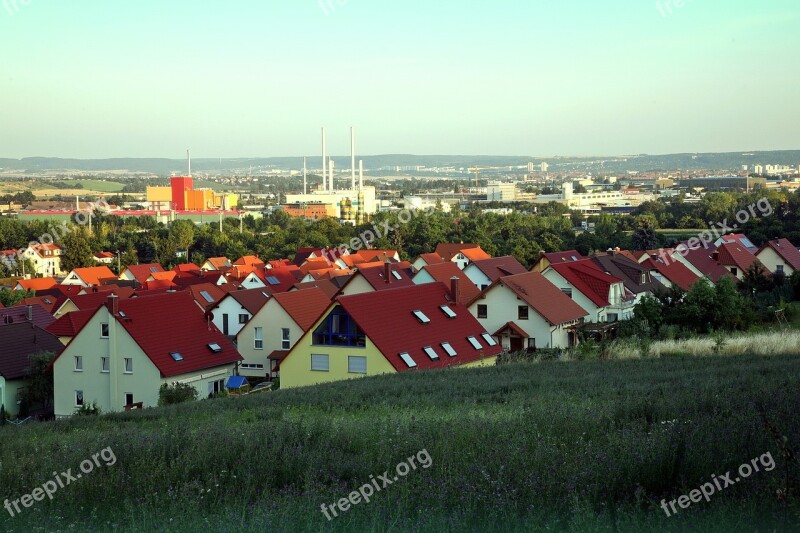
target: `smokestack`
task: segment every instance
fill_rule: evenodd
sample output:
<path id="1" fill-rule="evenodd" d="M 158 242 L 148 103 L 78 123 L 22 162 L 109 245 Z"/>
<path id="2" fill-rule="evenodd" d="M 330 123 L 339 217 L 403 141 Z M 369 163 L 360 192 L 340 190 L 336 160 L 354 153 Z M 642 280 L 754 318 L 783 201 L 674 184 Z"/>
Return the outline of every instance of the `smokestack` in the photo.
<path id="1" fill-rule="evenodd" d="M 323 126 L 322 131 L 322 159 L 323 163 L 322 176 L 323 185 L 322 190 L 325 191 L 327 187 L 327 166 L 326 143 L 326 136 L 325 129 Z"/>
<path id="2" fill-rule="evenodd" d="M 186 152 L 187 153 L 188 171 L 188 172 L 187 176 L 191 177 L 192 175 L 191 166 L 191 162 L 190 151 L 188 148 Z"/>
<path id="3" fill-rule="evenodd" d="M 363 160 L 359 160 L 359 191 L 363 191 Z"/>
<path id="4" fill-rule="evenodd" d="M 116 294 L 113 293 L 108 296 L 107 303 L 107 307 L 110 312 L 113 316 L 118 316 L 119 310 L 118 306 L 119 300 Z"/>
<path id="5" fill-rule="evenodd" d="M 391 265 L 389 261 L 387 260 L 384 264 L 384 273 L 385 283 L 388 285 L 392 284 L 391 283 Z"/>
<path id="6" fill-rule="evenodd" d="M 329 162 L 329 187 L 328 192 L 334 192 L 334 172 L 335 164 L 332 158 Z"/>
<path id="7" fill-rule="evenodd" d="M 460 294 L 459 293 L 459 285 L 460 281 L 458 277 L 454 276 L 450 279 L 451 284 L 450 293 L 454 303 L 459 303 Z"/>
<path id="8" fill-rule="evenodd" d="M 306 157 L 304 157 L 303 164 L 303 195 L 307 194 L 307 172 Z"/>
<path id="9" fill-rule="evenodd" d="M 355 161 L 355 136 L 354 127 L 350 127 L 351 133 L 351 187 L 354 191 L 356 187 Z"/>

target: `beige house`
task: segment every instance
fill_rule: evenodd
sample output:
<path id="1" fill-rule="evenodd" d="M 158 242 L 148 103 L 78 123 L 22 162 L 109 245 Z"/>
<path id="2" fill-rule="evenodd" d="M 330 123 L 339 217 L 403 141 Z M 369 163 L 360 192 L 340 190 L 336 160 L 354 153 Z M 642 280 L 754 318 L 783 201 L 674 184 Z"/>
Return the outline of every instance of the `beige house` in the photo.
<path id="1" fill-rule="evenodd" d="M 29 259 L 35 270 L 33 273 L 27 272 L 25 273 L 45 277 L 50 277 L 63 275 L 63 271 L 61 265 L 61 257 L 63 253 L 63 249 L 58 245 L 54 243 L 48 244 L 36 244 L 30 245 L 22 252 L 21 256 L 22 260 Z"/>
<path id="2" fill-rule="evenodd" d="M 227 378 L 235 373 L 235 364 L 242 359 L 229 340 L 209 322 L 188 293 L 180 292 L 119 301 L 115 295 L 110 296 L 106 304 L 97 310 L 55 360 L 53 365 L 55 388 L 55 417 L 68 417 L 81 407 L 96 403 L 103 413 L 157 406 L 161 384 L 186 383 L 194 387 L 200 398 L 205 398 L 223 390 Z"/>

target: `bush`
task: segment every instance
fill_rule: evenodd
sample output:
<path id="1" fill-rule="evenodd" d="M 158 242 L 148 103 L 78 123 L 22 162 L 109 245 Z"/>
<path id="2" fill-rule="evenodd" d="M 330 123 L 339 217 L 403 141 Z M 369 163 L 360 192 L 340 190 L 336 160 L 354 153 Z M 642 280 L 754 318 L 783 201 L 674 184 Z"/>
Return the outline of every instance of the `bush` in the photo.
<path id="1" fill-rule="evenodd" d="M 198 393 L 196 389 L 189 384 L 176 382 L 171 385 L 166 384 L 162 384 L 159 391 L 159 398 L 158 405 L 160 406 L 173 405 L 197 400 Z"/>
<path id="2" fill-rule="evenodd" d="M 74 412 L 78 416 L 85 416 L 83 417 L 92 416 L 100 416 L 101 410 L 95 401 L 90 404 L 84 404 Z"/>

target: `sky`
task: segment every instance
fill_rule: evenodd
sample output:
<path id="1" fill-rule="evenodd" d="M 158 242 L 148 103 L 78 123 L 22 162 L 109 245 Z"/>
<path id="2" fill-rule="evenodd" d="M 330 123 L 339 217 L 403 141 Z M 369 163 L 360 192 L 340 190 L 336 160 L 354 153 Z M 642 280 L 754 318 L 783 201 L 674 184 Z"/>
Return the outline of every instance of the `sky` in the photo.
<path id="1" fill-rule="evenodd" d="M 573 156 L 800 149 L 800 61 L 800 2 L 793 0 L 607 0 L 248 0 L 214 1 L 0 0 L 0 157 L 182 157 L 189 147 L 194 157 L 319 156 L 321 126 L 327 127 L 329 154 L 349 155 L 349 126 L 355 126 L 359 155 L 398 154 Z"/>

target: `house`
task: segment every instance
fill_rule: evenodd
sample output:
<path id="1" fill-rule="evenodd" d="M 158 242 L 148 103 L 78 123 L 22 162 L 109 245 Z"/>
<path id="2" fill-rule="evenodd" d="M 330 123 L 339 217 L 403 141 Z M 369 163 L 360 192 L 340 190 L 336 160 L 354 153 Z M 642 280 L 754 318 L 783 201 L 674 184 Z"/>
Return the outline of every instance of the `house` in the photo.
<path id="1" fill-rule="evenodd" d="M 417 271 L 421 270 L 424 266 L 441 263 L 445 261 L 441 256 L 435 253 L 425 253 L 419 255 L 412 263 L 413 268 Z"/>
<path id="2" fill-rule="evenodd" d="M 114 253 L 106 251 L 101 251 L 93 254 L 94 261 L 101 264 L 108 265 L 112 265 L 117 256 Z"/>
<path id="3" fill-rule="evenodd" d="M 639 263 L 650 271 L 651 277 L 667 288 L 677 287 L 684 291 L 688 291 L 694 283 L 703 278 L 698 276 L 682 263 L 678 261 L 665 261 L 655 253 L 652 257 L 646 258 Z"/>
<path id="4" fill-rule="evenodd" d="M 465 271 L 462 271 L 454 262 L 443 262 L 438 264 L 428 265 L 424 267 L 414 275 L 413 280 L 414 284 L 418 285 L 426 283 L 435 283 L 440 282 L 451 288 L 451 297 L 461 304 L 466 305 L 479 295 L 480 291 L 467 276 Z M 454 277 L 457 283 L 453 284 Z"/>
<path id="5" fill-rule="evenodd" d="M 296 283 L 290 290 L 291 291 L 303 290 L 313 288 L 320 288 L 331 300 L 338 295 L 340 287 L 334 282 L 337 278 L 330 279 L 324 279 L 308 282 Z"/>
<path id="6" fill-rule="evenodd" d="M 21 323 L 28 323 L 39 327 L 45 329 L 56 320 L 46 309 L 39 305 L 34 304 L 32 305 L 23 305 L 7 308 L 0 309 L 0 327 Z"/>
<path id="7" fill-rule="evenodd" d="M 19 306 L 34 305 L 38 305 L 45 309 L 49 314 L 54 315 L 56 309 L 64 302 L 65 298 L 60 299 L 60 300 L 53 296 L 46 295 L 44 296 L 25 298 L 19 302 Z"/>
<path id="8" fill-rule="evenodd" d="M 34 268 L 34 272 L 25 272 L 28 274 L 46 277 L 60 276 L 64 273 L 61 267 L 61 257 L 63 254 L 63 249 L 58 245 L 54 243 L 46 244 L 31 244 L 21 252 L 20 256 L 23 261 L 29 259 Z"/>
<path id="9" fill-rule="evenodd" d="M 201 270 L 212 271 L 221 271 L 229 268 L 233 265 L 227 257 L 214 257 L 206 260 L 201 266 Z"/>
<path id="10" fill-rule="evenodd" d="M 616 250 L 611 250 L 606 254 L 597 254 L 592 257 L 591 261 L 602 270 L 622 280 L 626 289 L 635 295 L 637 304 L 643 296 L 652 294 L 662 286 L 658 281 L 653 279 L 648 269 L 626 255 Z"/>
<path id="11" fill-rule="evenodd" d="M 281 267 L 269 269 L 259 269 L 255 270 L 243 278 L 240 286 L 244 289 L 251 289 L 267 287 L 274 293 L 285 292 L 302 280 L 303 274 L 300 268 L 293 265 L 289 267 Z"/>
<path id="12" fill-rule="evenodd" d="M 697 276 L 703 278 L 707 278 L 712 284 L 716 284 L 722 277 L 731 276 L 730 271 L 720 264 L 713 256 L 717 247 L 711 244 L 707 247 L 702 246 L 698 246 L 693 249 L 689 247 L 685 241 L 676 247 L 672 253 L 667 256 L 666 262 L 676 261 L 681 263 Z"/>
<path id="13" fill-rule="evenodd" d="M 62 285 L 75 285 L 83 287 L 90 287 L 102 285 L 102 280 L 117 279 L 117 276 L 110 270 L 108 266 L 102 265 L 93 267 L 77 268 L 71 271 L 62 282 Z"/>
<path id="14" fill-rule="evenodd" d="M 268 287 L 248 290 L 238 290 L 227 293 L 209 309 L 214 325 L 225 335 L 232 338 L 236 336 L 247 322 L 265 305 L 272 294 Z"/>
<path id="15" fill-rule="evenodd" d="M 56 336 L 63 345 L 67 345 L 85 325 L 94 314 L 98 308 L 84 310 L 74 311 L 63 315 L 45 329 L 49 332 Z"/>
<path id="16" fill-rule="evenodd" d="M 225 381 L 235 371 L 235 364 L 242 359 L 233 345 L 216 327 L 209 323 L 188 293 L 181 292 L 120 300 L 112 294 L 105 305 L 100 307 L 54 361 L 55 417 L 68 417 L 81 407 L 96 403 L 103 413 L 157 406 L 161 384 L 185 383 L 195 388 L 201 399 L 223 391 Z"/>
<path id="17" fill-rule="evenodd" d="M 249 267 L 252 269 L 259 267 L 264 268 L 265 264 L 261 259 L 256 256 L 251 255 L 249 256 L 244 256 L 238 259 L 233 263 L 232 267 Z"/>
<path id="18" fill-rule="evenodd" d="M 174 279 L 174 277 L 186 277 L 199 275 L 201 271 L 200 267 L 192 263 L 182 263 L 174 267 L 172 271 L 176 275 L 169 279 Z"/>
<path id="19" fill-rule="evenodd" d="M 248 376 L 272 377 L 276 375 L 280 362 L 294 345 L 329 306 L 331 301 L 325 292 L 317 288 L 279 293 L 268 300 L 239 331 L 236 340 L 239 351 L 244 359 L 239 368 L 239 374 Z"/>
<path id="20" fill-rule="evenodd" d="M 576 328 L 589 313 L 537 271 L 525 273 L 501 277 L 469 303 L 469 310 L 477 319 L 483 328 L 499 340 L 504 349 L 514 352 L 526 349 L 547 348 L 567 348 L 577 344 Z"/>
<path id="21" fill-rule="evenodd" d="M 64 315 L 73 312 L 83 310 L 95 310 L 100 306 L 104 304 L 110 294 L 114 294 L 123 300 L 132 297 L 136 291 L 127 287 L 115 290 L 99 292 L 95 292 L 87 294 L 72 296 L 65 299 L 53 314 L 54 318 L 58 319 Z"/>
<path id="22" fill-rule="evenodd" d="M 455 262 L 462 270 L 471 262 L 478 260 L 488 259 L 492 257 L 481 249 L 479 245 L 475 244 L 453 243 L 441 243 L 436 246 L 435 253 L 445 261 Z"/>
<path id="23" fill-rule="evenodd" d="M 464 307 L 449 299 L 449 288 L 439 282 L 345 296 L 339 296 L 315 322 L 280 363 L 282 389 L 330 382 L 359 377 L 421 369 L 432 369 L 453 366 L 471 367 L 495 364 L 502 348 Z"/>
<path id="24" fill-rule="evenodd" d="M 503 256 L 501 257 L 475 261 L 468 265 L 464 270 L 465 274 L 469 277 L 473 284 L 477 286 L 479 290 L 483 290 L 503 276 L 521 274 L 527 272 L 527 269 L 512 256 Z"/>
<path id="25" fill-rule="evenodd" d="M 554 264 L 577 261 L 587 258 L 580 254 L 577 250 L 569 250 L 565 251 L 548 253 L 541 251 L 539 257 L 530 270 L 542 273 L 552 264 Z"/>
<path id="26" fill-rule="evenodd" d="M 42 352 L 51 352 L 56 355 L 62 348 L 58 338 L 40 327 L 27 322 L 18 322 L 10 325 L 0 325 L 0 344 L 3 348 L 0 352 L 0 403 L 5 409 L 9 416 L 14 417 L 18 415 L 21 401 L 21 394 L 28 385 L 27 376 L 30 363 L 30 356 Z"/>
<path id="27" fill-rule="evenodd" d="M 791 276 L 796 271 L 800 270 L 800 252 L 788 239 L 782 238 L 769 241 L 760 248 L 755 255 L 764 266 L 768 270 L 773 273 L 781 272 L 787 276 Z"/>
<path id="28" fill-rule="evenodd" d="M 210 283 L 190 285 L 186 290 L 194 299 L 196 304 L 204 311 L 208 311 L 220 300 L 228 293 L 221 288 Z"/>
<path id="29" fill-rule="evenodd" d="M 409 286 L 413 286 L 414 282 L 404 268 L 402 263 L 394 264 L 388 262 L 379 265 L 360 267 L 348 280 L 342 287 L 340 293 L 343 295 L 350 295 L 385 290 L 398 287 Z M 364 265 L 372 265 L 368 263 Z"/>
<path id="30" fill-rule="evenodd" d="M 59 284 L 57 282 L 54 278 L 45 277 L 47 278 L 37 278 L 18 280 L 13 290 L 28 291 L 34 291 L 34 292 L 51 289 Z"/>
<path id="31" fill-rule="evenodd" d="M 623 280 L 605 272 L 599 268 L 589 259 L 556 263 L 551 263 L 542 274 L 565 294 L 571 298 L 587 312 L 589 322 L 613 322 L 619 320 L 626 320 L 632 316 L 635 298 L 633 294 L 626 290 Z"/>
<path id="32" fill-rule="evenodd" d="M 765 273 L 768 273 L 756 256 L 742 245 L 736 242 L 724 242 L 717 247 L 715 251 L 711 254 L 713 260 L 723 267 L 735 278 L 739 280 L 744 279 L 744 275 L 751 266 L 754 265 Z"/>
<path id="33" fill-rule="evenodd" d="M 152 264 L 145 264 L 131 265 L 125 268 L 118 278 L 120 281 L 134 281 L 140 284 L 146 283 L 153 273 L 162 272 L 166 270 L 159 264 L 154 263 Z"/>
<path id="34" fill-rule="evenodd" d="M 4 267 L 11 272 L 16 272 L 18 264 L 17 262 L 18 254 L 18 250 L 0 250 L 0 264 Z"/>
<path id="35" fill-rule="evenodd" d="M 291 262 L 298 267 L 304 264 L 308 259 L 319 258 L 326 258 L 331 262 L 335 262 L 340 257 L 344 255 L 349 255 L 349 250 L 345 248 L 323 248 L 306 247 L 302 248 L 299 248 Z"/>
<path id="36" fill-rule="evenodd" d="M 717 239 L 714 244 L 716 247 L 726 243 L 732 243 L 737 244 L 746 251 L 754 255 L 755 255 L 758 249 L 746 235 L 742 234 L 726 234 Z"/>

